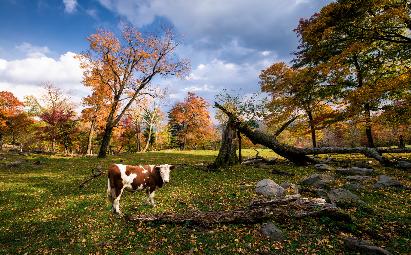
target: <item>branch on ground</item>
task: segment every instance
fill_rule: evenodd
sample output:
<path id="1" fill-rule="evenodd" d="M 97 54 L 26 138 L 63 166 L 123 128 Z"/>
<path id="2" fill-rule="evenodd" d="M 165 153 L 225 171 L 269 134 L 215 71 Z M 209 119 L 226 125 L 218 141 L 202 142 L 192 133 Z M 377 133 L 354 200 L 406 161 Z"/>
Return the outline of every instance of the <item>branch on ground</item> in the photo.
<path id="1" fill-rule="evenodd" d="M 227 211 L 194 212 L 181 215 L 175 214 L 140 215 L 135 215 L 127 216 L 127 221 L 138 222 L 148 222 L 164 224 L 190 224 L 204 226 L 209 226 L 215 224 L 253 224 L 262 222 L 273 219 L 296 218 L 310 217 L 326 215 L 331 218 L 342 221 L 351 222 L 350 216 L 331 204 L 322 202 L 318 199 L 302 198 L 296 196 L 288 198 L 265 201 L 258 201 L 254 202 L 248 207 L 240 209 Z"/>

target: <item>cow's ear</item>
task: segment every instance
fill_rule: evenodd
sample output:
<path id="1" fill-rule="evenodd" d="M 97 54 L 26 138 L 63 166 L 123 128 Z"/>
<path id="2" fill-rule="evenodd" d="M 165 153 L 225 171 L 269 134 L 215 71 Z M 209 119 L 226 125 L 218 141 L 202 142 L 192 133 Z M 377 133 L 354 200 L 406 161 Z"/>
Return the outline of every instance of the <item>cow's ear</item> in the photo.
<path id="1" fill-rule="evenodd" d="M 161 167 L 160 166 L 156 166 L 155 165 L 154 170 L 159 171 L 161 170 Z"/>
<path id="2" fill-rule="evenodd" d="M 171 170 L 175 169 L 175 165 L 170 165 L 169 169 Z"/>

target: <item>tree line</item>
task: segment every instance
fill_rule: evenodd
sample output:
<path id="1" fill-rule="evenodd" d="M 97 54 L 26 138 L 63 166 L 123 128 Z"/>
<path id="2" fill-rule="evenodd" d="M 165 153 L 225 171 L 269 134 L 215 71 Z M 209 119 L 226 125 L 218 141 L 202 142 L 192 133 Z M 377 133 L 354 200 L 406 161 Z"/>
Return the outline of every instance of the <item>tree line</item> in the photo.
<path id="1" fill-rule="evenodd" d="M 272 134 L 279 142 L 297 147 L 345 147 L 366 146 L 371 148 L 396 145 L 403 148 L 411 139 L 411 38 L 409 32 L 411 28 L 410 5 L 406 0 L 388 0 L 368 1 L 339 0 L 329 4 L 307 19 L 301 19 L 295 31 L 300 40 L 291 63 L 278 62 L 261 71 L 259 84 L 262 92 L 268 95 L 268 100 L 253 99 L 251 103 L 221 102 L 250 126 Z M 183 149 L 215 148 L 221 140 L 220 130 L 211 119 L 207 101 L 193 93 L 188 93 L 184 101 L 176 103 L 168 113 L 162 112 L 163 93 L 151 85 L 156 78 L 185 77 L 190 71 L 189 61 L 178 57 L 174 52 L 180 44 L 172 31 L 166 30 L 159 34 L 143 34 L 131 26 L 124 26 L 119 36 L 108 30 L 100 30 L 88 37 L 89 49 L 77 56 L 84 71 L 82 84 L 91 90 L 91 94 L 83 99 L 83 111 L 76 114 L 74 108 L 62 91 L 46 83 L 46 94 L 42 98 L 28 97 L 22 103 L 9 92 L 1 92 L 0 103 L 0 145 L 4 141 L 30 148 L 71 151 L 84 154 L 98 153 L 99 157 L 105 157 L 107 153 L 173 148 Z M 227 117 L 217 112 L 216 118 L 223 126 L 227 121 Z M 253 146 L 249 139 L 242 139 L 244 146 Z"/>
<path id="2" fill-rule="evenodd" d="M 44 84 L 45 93 L 40 97 L 26 96 L 24 102 L 19 101 L 11 92 L 0 91 L 0 145 L 6 144 L 17 150 L 26 151 L 58 153 L 56 152 L 94 155 L 99 150 L 104 134 L 108 112 L 102 109 L 96 110 L 96 105 L 90 105 L 90 96 L 83 98 L 83 110 L 77 114 L 74 104 L 66 94 L 51 83 Z M 114 128 L 108 149 L 108 153 L 132 152 L 143 152 L 151 150 L 172 149 L 215 149 L 218 145 L 218 128 L 212 123 L 208 103 L 202 98 L 190 92 L 183 101 L 177 102 L 167 114 L 162 111 L 160 99 L 147 96 L 137 101 L 125 112 L 124 116 Z"/>

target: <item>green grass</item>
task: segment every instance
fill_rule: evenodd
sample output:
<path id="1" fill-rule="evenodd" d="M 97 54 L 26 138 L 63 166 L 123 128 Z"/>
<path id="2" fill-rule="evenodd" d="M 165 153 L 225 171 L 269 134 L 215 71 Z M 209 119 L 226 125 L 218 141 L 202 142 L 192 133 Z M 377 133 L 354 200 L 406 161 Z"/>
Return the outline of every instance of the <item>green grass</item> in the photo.
<path id="1" fill-rule="evenodd" d="M 205 165 L 213 161 L 217 151 L 162 151 L 142 154 L 127 154 L 119 156 L 112 156 L 104 160 L 82 157 L 71 158 L 65 157 L 32 155 L 24 157 L 16 155 L 0 154 L 0 254 L 37 254 L 41 253 L 66 254 L 187 254 L 190 250 L 196 254 L 254 254 L 259 253 L 306 254 L 334 254 L 343 253 L 342 237 L 350 236 L 371 239 L 374 244 L 384 247 L 395 254 L 410 254 L 410 211 L 411 196 L 409 190 L 376 190 L 370 189 L 376 178 L 366 184 L 366 191 L 357 194 L 368 204 L 367 208 L 347 209 L 354 219 L 353 226 L 343 226 L 325 217 L 319 219 L 283 220 L 275 223 L 286 233 L 287 241 L 273 242 L 261 236 L 258 225 L 218 225 L 208 229 L 174 225 L 142 224 L 131 223 L 110 214 L 110 206 L 106 199 L 106 191 L 107 181 L 105 177 L 98 178 L 82 189 L 77 188 L 79 184 L 90 175 L 91 169 L 100 165 L 106 168 L 110 163 L 122 161 L 127 164 L 153 163 L 169 163 L 179 165 L 172 173 L 170 183 L 156 193 L 157 207 L 153 208 L 144 204 L 145 193 L 125 193 L 121 200 L 122 211 L 127 214 L 139 213 L 147 215 L 164 212 L 185 213 L 191 211 L 227 210 L 247 206 L 251 200 L 257 198 L 254 192 L 255 183 L 264 178 L 270 178 L 279 183 L 286 181 L 295 183 L 304 177 L 315 172 L 314 167 L 298 167 L 284 163 L 267 168 L 258 168 L 247 166 L 237 166 L 217 172 L 205 172 Z M 386 174 L 394 176 L 406 185 L 411 186 L 411 178 L 407 172 L 379 167 L 376 174 Z M 294 173 L 295 177 L 286 177 L 270 174 L 273 168 Z M 11 168 L 2 163 L 11 162 L 17 159 L 25 159 L 21 167 Z M 268 150 L 261 150 L 260 156 L 273 157 L 276 155 Z M 244 156 L 255 156 L 255 150 L 243 150 Z M 344 181 L 340 178 L 334 185 L 339 186 L 344 185 Z M 41 165 L 33 164 L 39 160 Z"/>

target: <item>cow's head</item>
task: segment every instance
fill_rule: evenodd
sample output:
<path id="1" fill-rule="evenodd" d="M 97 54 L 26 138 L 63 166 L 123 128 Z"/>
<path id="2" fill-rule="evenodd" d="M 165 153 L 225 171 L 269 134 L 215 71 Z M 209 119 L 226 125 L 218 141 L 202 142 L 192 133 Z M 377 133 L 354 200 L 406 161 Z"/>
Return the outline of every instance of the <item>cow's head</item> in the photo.
<path id="1" fill-rule="evenodd" d="M 164 183 L 168 183 L 170 178 L 170 171 L 174 169 L 175 167 L 174 165 L 164 164 L 155 167 L 158 168 L 160 173 L 160 175 Z"/>

